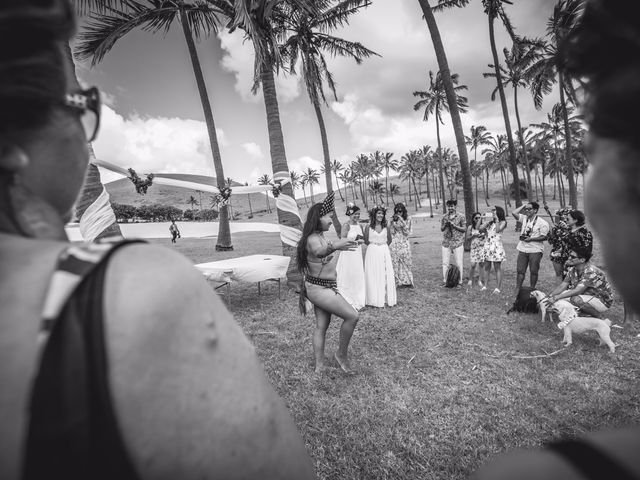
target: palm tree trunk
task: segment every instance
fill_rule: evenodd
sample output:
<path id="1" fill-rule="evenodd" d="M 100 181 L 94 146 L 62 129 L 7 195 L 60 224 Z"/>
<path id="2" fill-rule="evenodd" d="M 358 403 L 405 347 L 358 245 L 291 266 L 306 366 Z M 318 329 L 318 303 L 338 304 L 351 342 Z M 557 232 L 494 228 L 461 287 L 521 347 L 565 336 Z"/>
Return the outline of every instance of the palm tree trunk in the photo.
<path id="1" fill-rule="evenodd" d="M 271 160 L 274 178 L 290 178 L 289 167 L 287 162 L 282 128 L 280 118 L 274 75 L 271 64 L 262 63 L 260 70 L 264 101 L 266 110 Z M 297 271 L 295 263 L 296 247 L 295 242 L 285 242 L 281 235 L 283 255 L 291 257 L 287 276 L 289 283 L 300 281 L 300 275 Z M 295 212 L 282 210 L 276 203 L 277 209 L 278 223 L 283 226 L 302 231 L 302 222 L 297 207 Z M 295 200 L 292 187 L 290 181 L 282 184 L 282 194 L 286 195 Z"/>
<path id="2" fill-rule="evenodd" d="M 450 113 L 454 130 L 463 181 L 463 188 L 467 221 L 470 220 L 471 211 L 473 208 L 473 198 L 471 177 L 468 157 L 464 135 L 460 115 L 457 104 L 457 96 L 455 92 L 447 59 L 435 18 L 429 4 L 428 0 L 419 0 L 425 19 L 429 29 L 437 59 L 439 69 L 450 109 Z"/>
<path id="3" fill-rule="evenodd" d="M 327 188 L 327 194 L 333 192 L 333 188 L 331 174 L 332 170 L 330 160 L 330 155 L 327 136 L 326 129 L 321 110 L 317 97 L 312 101 L 319 126 L 323 152 L 323 158 L 325 174 L 325 180 Z M 332 214 L 332 222 L 335 230 L 339 238 L 341 237 L 341 225 L 335 208 Z"/>
<path id="4" fill-rule="evenodd" d="M 433 208 L 430 190 L 429 179 L 429 172 L 427 160 L 425 155 L 425 180 L 427 191 L 427 195 L 429 199 L 430 218 L 433 218 Z"/>
<path id="5" fill-rule="evenodd" d="M 438 143 L 437 152 L 439 173 L 439 179 L 442 203 L 442 214 L 446 213 L 446 208 L 445 204 L 446 200 L 446 196 L 444 182 L 444 176 L 442 158 L 442 152 L 440 135 L 439 128 L 439 123 L 436 117 L 437 142 Z"/>
<path id="6" fill-rule="evenodd" d="M 212 110 L 207 92 L 205 83 L 197 52 L 191 31 L 189 26 L 187 17 L 182 9 L 180 11 L 180 18 L 184 36 L 187 44 L 202 105 L 212 152 L 213 160 L 217 183 L 217 187 L 221 190 L 225 187 L 225 179 Z M 219 222 L 219 228 L 215 250 L 218 251 L 226 251 L 233 250 L 228 215 L 228 206 L 223 204 L 220 209 Z"/>
<path id="7" fill-rule="evenodd" d="M 334 174 L 336 183 L 336 187 L 338 190 L 341 200 L 341 201 L 345 202 L 346 201 L 341 191 L 338 179 L 337 172 L 334 171 Z M 345 185 L 345 195 L 347 194 L 347 190 Z"/>
<path id="8" fill-rule="evenodd" d="M 248 202 L 250 210 L 250 216 L 253 217 L 252 207 L 251 200 L 251 194 L 247 194 Z"/>
<path id="9" fill-rule="evenodd" d="M 385 167 L 386 174 L 385 177 L 385 184 L 386 192 L 385 190 L 386 200 L 386 204 L 388 205 L 389 192 L 388 183 L 389 170 L 388 167 Z"/>
<path id="10" fill-rule="evenodd" d="M 526 168 L 525 172 L 527 180 L 527 191 L 528 199 L 531 200 L 532 198 L 532 184 L 530 172 L 531 168 L 529 162 L 529 160 L 526 153 L 526 149 L 524 139 L 522 132 L 521 122 L 519 113 L 517 92 L 517 88 L 514 83 L 514 105 L 516 118 L 518 127 L 518 131 L 519 139 L 522 150 L 522 157 L 524 161 L 524 165 Z"/>
<path id="11" fill-rule="evenodd" d="M 478 177 L 477 156 L 477 146 L 474 150 L 474 163 L 476 171 L 474 176 L 475 178 L 475 210 L 479 212 L 478 191 L 478 187 L 477 183 Z"/>
<path id="12" fill-rule="evenodd" d="M 511 129 L 505 94 L 499 65 L 499 61 L 495 42 L 494 27 L 494 16 L 490 13 L 488 13 L 490 41 L 494 64 L 494 68 L 501 104 L 507 137 L 509 152 L 509 157 L 514 184 L 514 192 L 516 207 L 522 206 L 519 185 L 519 178 L 517 170 L 516 154 Z"/>
<path id="13" fill-rule="evenodd" d="M 572 155 L 571 135 L 564 93 L 564 77 L 561 71 L 559 73 L 559 79 L 560 101 L 562 106 L 565 138 L 565 163 L 567 171 L 567 178 L 569 186 L 569 202 L 573 209 L 577 209 L 577 190 L 576 183 L 573 176 L 574 172 L 574 167 Z"/>

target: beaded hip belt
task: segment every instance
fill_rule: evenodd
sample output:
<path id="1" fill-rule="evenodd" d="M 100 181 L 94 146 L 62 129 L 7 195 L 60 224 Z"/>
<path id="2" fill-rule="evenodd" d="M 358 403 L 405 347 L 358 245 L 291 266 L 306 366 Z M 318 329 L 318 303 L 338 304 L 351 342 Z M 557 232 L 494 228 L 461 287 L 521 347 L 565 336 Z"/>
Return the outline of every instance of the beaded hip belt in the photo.
<path id="1" fill-rule="evenodd" d="M 305 281 L 309 283 L 327 288 L 333 288 L 331 289 L 337 288 L 337 283 L 335 280 L 331 280 L 323 279 L 306 275 L 305 276 Z"/>

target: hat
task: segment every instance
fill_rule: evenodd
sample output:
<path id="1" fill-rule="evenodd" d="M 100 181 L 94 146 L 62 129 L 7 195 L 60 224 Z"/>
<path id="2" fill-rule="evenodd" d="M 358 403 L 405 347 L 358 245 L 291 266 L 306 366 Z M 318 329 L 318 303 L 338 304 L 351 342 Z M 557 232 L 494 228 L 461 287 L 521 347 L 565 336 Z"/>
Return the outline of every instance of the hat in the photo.
<path id="1" fill-rule="evenodd" d="M 334 202 L 335 192 L 330 192 L 327 196 L 322 203 L 322 206 L 320 210 L 320 216 L 324 216 L 328 214 L 333 211 L 334 211 Z"/>
<path id="2" fill-rule="evenodd" d="M 347 205 L 346 215 L 349 216 L 350 216 L 359 211 L 361 209 L 352 202 L 349 202 Z"/>

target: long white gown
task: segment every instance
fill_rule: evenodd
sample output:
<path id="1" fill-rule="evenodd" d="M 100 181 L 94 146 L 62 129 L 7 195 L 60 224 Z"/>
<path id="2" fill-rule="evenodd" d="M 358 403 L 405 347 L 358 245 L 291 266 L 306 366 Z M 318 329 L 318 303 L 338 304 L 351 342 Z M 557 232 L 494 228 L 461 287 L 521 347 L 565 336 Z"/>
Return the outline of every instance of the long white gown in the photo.
<path id="1" fill-rule="evenodd" d="M 365 302 L 365 282 L 363 256 L 361 247 L 359 244 L 354 251 L 340 251 L 339 258 L 336 266 L 338 290 L 348 303 L 349 303 L 357 310 L 363 309 Z M 347 239 L 355 241 L 357 235 L 363 235 L 360 225 L 350 225 Z"/>
<path id="2" fill-rule="evenodd" d="M 392 261 L 389 248 L 387 244 L 387 231 L 385 227 L 380 233 L 376 232 L 373 228 L 369 230 L 369 244 L 366 251 L 365 258 L 365 275 L 366 295 L 365 304 L 377 307 L 385 307 L 385 301 L 388 306 L 394 306 L 397 302 L 396 288 Z"/>

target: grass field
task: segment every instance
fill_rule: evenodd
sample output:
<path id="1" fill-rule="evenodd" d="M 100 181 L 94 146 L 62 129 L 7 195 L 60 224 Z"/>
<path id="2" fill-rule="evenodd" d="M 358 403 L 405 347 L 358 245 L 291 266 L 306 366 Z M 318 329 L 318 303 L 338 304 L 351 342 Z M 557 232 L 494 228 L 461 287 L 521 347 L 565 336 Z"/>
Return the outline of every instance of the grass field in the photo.
<path id="1" fill-rule="evenodd" d="M 599 345 L 595 333 L 575 337 L 572 347 L 562 348 L 562 333 L 551 323 L 540 324 L 539 315 L 506 313 L 514 296 L 516 235 L 512 218 L 503 237 L 507 253 L 502 294 L 492 296 L 493 282 L 485 293 L 466 287 L 452 290 L 441 287 L 439 218 L 415 219 L 412 242 L 415 288 L 398 290 L 398 305 L 388 309 L 364 308 L 349 351 L 358 374 L 349 378 L 336 368 L 320 376 L 314 374 L 311 338 L 314 325 L 313 316 L 301 317 L 297 310 L 297 294 L 284 290 L 280 301 L 275 284 L 263 285 L 263 294 L 258 298 L 256 285 L 232 285 L 229 308 L 255 347 L 271 383 L 289 407 L 321 479 L 462 479 L 498 453 L 521 447 L 537 446 L 551 439 L 640 422 L 639 376 L 640 368 L 640 323 L 622 323 L 622 302 L 618 295 L 609 318 L 624 328 L 612 328 L 612 339 L 618 346 L 615 355 Z M 248 233 L 233 235 L 234 252 L 214 252 L 215 239 L 182 239 L 173 247 L 168 238 L 153 241 L 181 251 L 195 263 L 257 253 L 281 254 L 280 243 L 277 234 Z M 547 255 L 543 260 L 538 287 L 547 291 L 555 285 L 553 270 Z M 327 333 L 327 356 L 331 359 L 337 347 L 339 322 L 335 321 Z M 603 264 L 596 240 L 594 263 Z M 465 275 L 469 256 L 465 254 Z"/>

